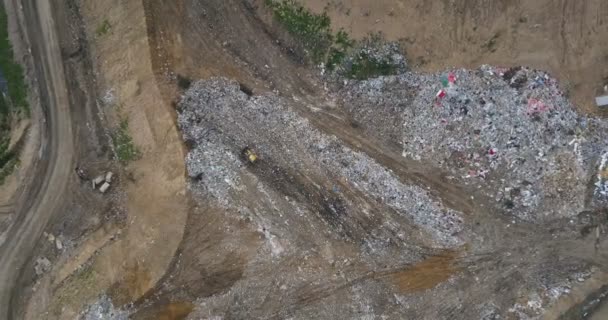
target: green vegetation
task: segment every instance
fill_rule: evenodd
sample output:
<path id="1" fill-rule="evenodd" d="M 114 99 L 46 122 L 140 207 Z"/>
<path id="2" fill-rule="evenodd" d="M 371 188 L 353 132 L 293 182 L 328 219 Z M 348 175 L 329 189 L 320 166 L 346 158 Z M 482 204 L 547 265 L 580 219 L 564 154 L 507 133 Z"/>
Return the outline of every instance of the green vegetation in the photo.
<path id="1" fill-rule="evenodd" d="M 134 143 L 131 136 L 129 135 L 128 128 L 129 126 L 127 118 L 123 118 L 120 122 L 119 126 L 113 135 L 113 142 L 116 155 L 118 159 L 121 163 L 125 164 L 131 161 L 139 159 L 141 156 L 141 152 Z"/>
<path id="2" fill-rule="evenodd" d="M 8 94 L 11 103 L 0 110 L 0 117 L 8 117 L 8 115 L 11 111 L 15 112 L 20 110 L 29 115 L 29 112 L 27 98 L 27 87 L 25 83 L 22 67 L 14 61 L 13 49 L 9 41 L 8 34 L 7 16 L 4 7 L 0 3 L 0 67 L 8 84 Z M 9 110 L 10 105 L 16 110 Z"/>
<path id="3" fill-rule="evenodd" d="M 395 74 L 398 68 L 388 60 L 384 59 L 377 60 L 362 52 L 361 51 L 354 59 L 350 68 L 347 72 L 347 76 L 350 78 L 362 80 L 383 75 L 388 75 Z"/>
<path id="4" fill-rule="evenodd" d="M 341 63 L 346 56 L 346 52 L 353 46 L 354 41 L 349 38 L 347 33 L 342 30 L 338 31 L 335 35 L 332 33 L 330 19 L 327 13 L 317 14 L 313 13 L 294 0 L 266 0 L 266 5 L 271 8 L 276 19 L 286 28 L 288 32 L 302 41 L 303 45 L 308 52 L 312 61 L 316 63 L 324 62 L 328 69 L 332 70 Z"/>
<path id="5" fill-rule="evenodd" d="M 9 41 L 8 32 L 8 23 L 5 8 L 0 3 L 0 68 L 8 85 L 8 90 L 6 98 L 3 93 L 0 93 L 0 185 L 3 184 L 7 176 L 11 174 L 19 162 L 14 150 L 9 150 L 11 126 L 12 117 L 16 114 L 21 113 L 28 115 L 29 111 L 27 99 L 27 88 L 23 74 L 23 68 L 14 61 L 14 56 L 13 49 Z"/>
<path id="6" fill-rule="evenodd" d="M 183 90 L 188 90 L 192 83 L 192 80 L 189 78 L 178 74 L 177 77 L 177 83 L 179 88 Z"/>
<path id="7" fill-rule="evenodd" d="M 111 25 L 108 19 L 104 19 L 102 23 L 98 26 L 96 30 L 96 34 L 98 37 L 102 36 L 106 34 L 110 31 L 111 27 Z"/>
<path id="8" fill-rule="evenodd" d="M 378 76 L 394 74 L 398 71 L 398 67 L 392 62 L 388 56 L 376 55 L 371 55 L 361 48 L 381 48 L 385 45 L 380 35 L 372 35 L 360 43 L 355 43 L 344 30 L 339 30 L 336 34 L 332 33 L 330 19 L 326 12 L 317 15 L 306 9 L 296 0 L 266 0 L 266 5 L 272 9 L 275 19 L 281 23 L 291 35 L 301 40 L 311 59 L 315 63 L 323 62 L 329 71 L 337 71 L 347 77 L 360 80 Z"/>
<path id="9" fill-rule="evenodd" d="M 10 130 L 10 111 L 4 98 L 0 94 L 0 185 L 2 185 L 7 176 L 12 173 L 18 163 L 18 160 L 13 150 L 9 150 L 10 138 L 11 137 Z"/>

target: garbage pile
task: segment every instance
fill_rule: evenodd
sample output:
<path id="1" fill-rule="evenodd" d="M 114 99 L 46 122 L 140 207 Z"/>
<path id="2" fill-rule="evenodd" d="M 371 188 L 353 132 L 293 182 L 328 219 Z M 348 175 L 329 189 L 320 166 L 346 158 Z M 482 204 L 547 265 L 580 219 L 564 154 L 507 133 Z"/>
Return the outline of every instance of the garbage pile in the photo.
<path id="1" fill-rule="evenodd" d="M 87 309 L 81 314 L 80 319 L 85 320 L 125 320 L 129 319 L 129 312 L 121 310 L 115 308 L 110 298 L 104 295 L 99 298 L 99 299 L 96 303 L 89 305 Z"/>
<path id="2" fill-rule="evenodd" d="M 346 181 L 354 189 L 382 202 L 430 234 L 437 245 L 450 247 L 462 243 L 459 233 L 463 231 L 461 213 L 448 209 L 431 197 L 428 191 L 418 186 L 404 184 L 399 178 L 365 154 L 353 151 L 336 138 L 322 133 L 309 124 L 307 120 L 291 110 L 287 101 L 275 95 L 249 97 L 239 89 L 239 84 L 225 79 L 213 79 L 194 83 L 180 103 L 178 121 L 183 133 L 184 139 L 191 149 L 186 159 L 188 174 L 192 178 L 194 191 L 210 194 L 220 203 L 226 206 L 236 203 L 231 194 L 243 188 L 239 181 L 240 169 L 246 165 L 239 158 L 239 152 L 246 146 L 254 146 L 262 158 L 262 163 L 275 163 L 277 167 L 290 171 L 329 176 L 335 181 Z M 322 196 L 339 196 L 335 191 L 327 190 Z"/>
<path id="3" fill-rule="evenodd" d="M 379 135 L 402 145 L 404 156 L 430 164 L 448 172 L 452 178 L 480 189 L 513 215 L 528 221 L 572 217 L 585 209 L 588 193 L 595 193 L 594 202 L 603 201 L 607 194 L 605 166 L 605 140 L 608 132 L 606 123 L 598 119 L 578 115 L 553 78 L 543 72 L 521 67 L 507 69 L 483 66 L 477 70 L 457 70 L 432 74 L 406 73 L 392 77 L 383 77 L 349 84 L 341 92 L 345 107 L 362 123 L 373 124 Z M 598 174 L 595 192 L 588 190 L 587 185 L 599 166 L 602 171 Z"/>

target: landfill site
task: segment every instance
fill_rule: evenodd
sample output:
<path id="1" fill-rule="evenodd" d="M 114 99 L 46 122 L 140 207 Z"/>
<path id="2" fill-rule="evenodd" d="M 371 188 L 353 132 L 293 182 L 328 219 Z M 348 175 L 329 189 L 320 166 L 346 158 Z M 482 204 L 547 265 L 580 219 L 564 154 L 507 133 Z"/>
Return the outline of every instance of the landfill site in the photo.
<path id="1" fill-rule="evenodd" d="M 21 140 L 20 164 L 0 188 L 0 239 L 0 319 L 162 320 L 229 319 L 456 319 L 467 320 L 608 319 L 608 33 L 608 3 L 601 1 L 540 0 L 533 3 L 474 0 L 459 1 L 385 0 L 185 0 L 181 1 L 61 0 L 3 0 L 15 59 L 24 66 L 31 112 Z"/>

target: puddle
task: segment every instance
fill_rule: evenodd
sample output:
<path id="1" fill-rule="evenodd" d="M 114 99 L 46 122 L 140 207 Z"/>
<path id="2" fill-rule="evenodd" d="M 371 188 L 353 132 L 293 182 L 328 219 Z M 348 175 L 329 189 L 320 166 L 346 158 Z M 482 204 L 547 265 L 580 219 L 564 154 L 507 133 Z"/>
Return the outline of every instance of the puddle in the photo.
<path id="1" fill-rule="evenodd" d="M 182 320 L 186 318 L 194 309 L 194 305 L 190 302 L 173 302 L 158 306 L 152 306 L 140 311 L 131 318 L 137 320 L 151 319 L 160 320 Z"/>

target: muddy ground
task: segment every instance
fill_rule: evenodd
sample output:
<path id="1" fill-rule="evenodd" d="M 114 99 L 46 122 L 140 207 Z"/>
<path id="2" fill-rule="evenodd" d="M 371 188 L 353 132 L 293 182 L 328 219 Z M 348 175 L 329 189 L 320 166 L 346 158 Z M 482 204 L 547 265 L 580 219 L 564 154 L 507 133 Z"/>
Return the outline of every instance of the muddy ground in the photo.
<path id="1" fill-rule="evenodd" d="M 129 116 L 134 142 L 144 150 L 142 158 L 121 169 L 110 158 L 104 131 L 87 135 L 97 140 L 83 141 L 80 160 L 89 163 L 92 174 L 110 169 L 119 172 L 120 186 L 104 197 L 73 178 L 68 208 L 47 231 L 65 239 L 69 248 L 60 252 L 46 239 L 33 257 L 47 255 L 55 267 L 42 278 L 26 273 L 22 280 L 25 285 L 34 279 L 31 304 L 19 307 L 30 319 L 75 317 L 105 292 L 118 308 L 133 310 L 133 319 L 264 318 L 344 318 L 385 316 L 389 318 L 470 319 L 501 314 L 514 319 L 520 314 L 537 315 L 534 283 L 546 268 L 560 279 L 581 271 L 585 286 L 575 298 L 553 301 L 545 315 L 555 319 L 605 284 L 605 257 L 593 254 L 594 238 L 582 238 L 562 220 L 547 226 L 522 223 L 510 228 L 511 218 L 475 189 L 446 180 L 446 171 L 402 158 L 400 144 L 352 121 L 355 117 L 330 94 L 315 68 L 305 63 L 304 54 L 292 49 L 297 41 L 286 34 L 259 1 L 239 0 L 129 2 L 109 0 L 105 1 L 69 1 L 57 13 L 73 26 L 62 46 L 74 77 L 71 86 L 88 83 L 83 93 L 101 105 L 105 127 L 111 129 L 121 114 Z M 316 11 L 326 6 L 337 27 L 342 27 L 358 38 L 381 28 L 389 39 L 400 40 L 414 67 L 430 70 L 487 63 L 508 65 L 527 64 L 555 72 L 565 84 L 571 80 L 573 97 L 582 111 L 593 112 L 587 103 L 607 72 L 600 67 L 605 49 L 604 3 L 591 1 L 581 8 L 564 0 L 558 19 L 541 4 L 488 5 L 484 10 L 470 0 L 456 6 L 445 1 L 432 4 L 408 2 L 304 1 Z M 216 195 L 194 191 L 186 198 L 186 183 L 196 181 L 185 176 L 184 148 L 177 129 L 175 108 L 184 92 L 177 78 L 206 79 L 217 75 L 238 81 L 214 83 L 238 98 L 230 107 L 248 106 L 252 95 L 276 94 L 268 110 L 307 123 L 301 129 L 333 140 L 345 157 L 365 157 L 417 196 L 444 212 L 452 212 L 465 222 L 452 243 L 453 230 L 443 228 L 450 236 L 430 236 L 429 229 L 401 216 L 383 200 L 352 186 L 344 175 L 326 171 L 316 155 L 295 142 L 292 150 L 287 143 L 298 138 L 288 131 L 265 132 L 265 123 L 253 124 L 246 112 L 230 121 L 215 113 L 224 134 L 222 145 L 231 150 L 256 141 L 263 152 L 261 165 L 249 167 L 240 159 L 218 158 L 234 164 L 242 185 L 238 192 L 226 193 L 224 203 Z M 97 31 L 106 19 L 112 27 L 106 35 Z M 226 95 L 211 95 L 213 101 L 222 101 Z M 283 135 L 273 147 L 273 134 Z M 481 304 L 490 297 L 495 303 Z M 27 269 L 33 270 L 34 258 Z"/>

